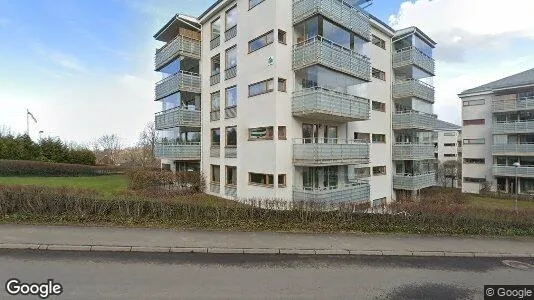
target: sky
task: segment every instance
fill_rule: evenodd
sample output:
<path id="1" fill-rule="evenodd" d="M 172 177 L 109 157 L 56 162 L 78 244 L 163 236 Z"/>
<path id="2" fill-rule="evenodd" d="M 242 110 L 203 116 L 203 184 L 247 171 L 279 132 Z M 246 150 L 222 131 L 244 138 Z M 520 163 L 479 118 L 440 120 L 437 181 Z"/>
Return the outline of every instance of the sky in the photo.
<path id="1" fill-rule="evenodd" d="M 0 0 L 0 126 L 22 134 L 26 129 L 26 108 L 37 118 L 38 124 L 30 124 L 31 137 L 37 138 L 40 130 L 46 136 L 58 137 L 81 144 L 88 144 L 105 134 L 118 134 L 126 146 L 134 144 L 145 124 L 153 120 L 160 106 L 153 101 L 154 84 L 160 78 L 153 70 L 154 49 L 162 45 L 152 38 L 153 34 L 177 12 L 197 16 L 216 0 Z M 534 24 L 531 20 L 531 13 L 534 9 L 534 0 L 486 1 L 482 0 L 375 0 L 367 10 L 396 29 L 414 25 L 419 27 L 438 43 L 435 53 L 437 75 L 434 80 L 436 91 L 435 111 L 440 119 L 459 124 L 461 116 L 461 107 L 457 94 L 464 90 L 534 67 Z"/>

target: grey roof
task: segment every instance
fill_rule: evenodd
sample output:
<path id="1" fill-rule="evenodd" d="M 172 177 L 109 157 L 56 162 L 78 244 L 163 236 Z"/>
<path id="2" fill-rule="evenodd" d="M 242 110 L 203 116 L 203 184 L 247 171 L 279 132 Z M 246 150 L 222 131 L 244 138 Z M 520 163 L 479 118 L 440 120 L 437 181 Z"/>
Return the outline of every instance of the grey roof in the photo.
<path id="1" fill-rule="evenodd" d="M 443 121 L 438 119 L 437 122 L 436 131 L 456 131 L 461 130 L 461 126 L 451 123 Z"/>
<path id="2" fill-rule="evenodd" d="M 417 27 L 416 26 L 412 26 L 403 29 L 397 30 L 395 34 L 395 38 L 393 39 L 397 40 L 401 39 L 406 36 L 412 34 L 414 34 L 418 36 L 425 41 L 433 48 L 435 48 L 436 42 L 430 38 L 430 37 Z"/>
<path id="3" fill-rule="evenodd" d="M 482 85 L 481 86 L 463 91 L 460 95 L 475 93 L 481 92 L 490 91 L 497 89 L 530 85 L 534 84 L 534 68 L 529 70 L 513 75 Z"/>

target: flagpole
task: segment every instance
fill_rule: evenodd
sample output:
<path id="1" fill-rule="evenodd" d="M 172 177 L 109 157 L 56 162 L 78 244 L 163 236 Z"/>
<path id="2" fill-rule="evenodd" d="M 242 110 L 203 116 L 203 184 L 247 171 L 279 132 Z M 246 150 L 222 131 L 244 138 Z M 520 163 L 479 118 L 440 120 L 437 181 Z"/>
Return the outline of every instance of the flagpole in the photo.
<path id="1" fill-rule="evenodd" d="M 27 127 L 26 133 L 29 137 L 29 110 L 27 109 L 26 119 L 26 123 Z"/>

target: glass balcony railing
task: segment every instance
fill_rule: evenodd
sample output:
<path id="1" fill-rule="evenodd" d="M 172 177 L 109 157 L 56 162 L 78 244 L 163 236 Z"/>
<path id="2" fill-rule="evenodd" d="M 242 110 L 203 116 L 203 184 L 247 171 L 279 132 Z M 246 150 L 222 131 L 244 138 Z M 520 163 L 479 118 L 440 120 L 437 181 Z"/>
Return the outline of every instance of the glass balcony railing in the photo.
<path id="1" fill-rule="evenodd" d="M 493 125 L 493 133 L 495 134 L 518 133 L 534 133 L 534 120 L 530 120 L 532 121 L 526 121 L 504 122 L 495 122 Z"/>
<path id="2" fill-rule="evenodd" d="M 182 160 L 200 160 L 201 154 L 201 147 L 200 143 L 191 143 L 175 144 L 157 143 L 155 146 L 155 157 L 160 158 Z"/>
<path id="3" fill-rule="evenodd" d="M 164 98 L 180 91 L 201 94 L 201 82 L 200 75 L 198 74 L 182 71 L 174 74 L 156 83 L 155 92 L 155 96 L 156 100 Z"/>
<path id="4" fill-rule="evenodd" d="M 201 112 L 197 110 L 190 110 L 179 107 L 160 112 L 156 114 L 155 119 L 155 126 L 156 130 L 161 130 L 178 127 L 201 127 Z"/>
<path id="5" fill-rule="evenodd" d="M 530 110 L 534 110 L 534 97 L 521 98 L 517 98 L 517 95 L 506 95 L 504 96 L 496 96 L 492 103 L 493 105 L 493 112 L 504 112 L 513 111 Z"/>
<path id="6" fill-rule="evenodd" d="M 300 43 L 294 46 L 293 53 L 293 70 L 299 70 L 314 65 L 322 65 L 337 71 L 351 75 L 365 81 L 371 81 L 371 66 L 369 58 L 354 51 L 341 46 L 320 36 L 316 36 Z"/>
<path id="7" fill-rule="evenodd" d="M 394 130 L 417 129 L 431 131 L 435 130 L 437 125 L 437 115 L 424 113 L 416 111 L 407 111 L 403 112 L 396 112 L 393 116 L 392 122 Z"/>
<path id="8" fill-rule="evenodd" d="M 402 67 L 413 65 L 419 68 L 432 75 L 435 75 L 435 63 L 433 58 L 428 56 L 418 49 L 412 46 L 405 48 L 401 49 L 394 52 L 393 57 L 393 68 L 397 68 Z"/>
<path id="9" fill-rule="evenodd" d="M 511 177 L 534 177 L 534 166 L 522 166 L 518 167 L 514 166 L 508 166 L 494 165 L 492 169 L 493 173 L 494 176 Z"/>
<path id="10" fill-rule="evenodd" d="M 404 143 L 397 143 L 393 145 L 393 160 L 431 160 L 435 158 L 434 153 L 435 153 L 435 149 L 433 144 L 426 144 Z"/>
<path id="11" fill-rule="evenodd" d="M 316 138 L 310 139 L 295 139 L 293 147 L 293 160 L 295 165 L 308 166 L 340 165 L 351 164 L 365 164 L 369 163 L 370 150 L 369 143 L 365 141 L 338 139 Z"/>
<path id="12" fill-rule="evenodd" d="M 492 151 L 493 155 L 514 155 L 523 156 L 532 155 L 533 152 L 534 154 L 534 144 L 528 144 L 524 143 L 526 144 L 494 144 L 492 147 Z"/>
<path id="13" fill-rule="evenodd" d="M 408 174 L 395 174 L 393 177 L 393 185 L 394 189 L 414 191 L 419 190 L 430 187 L 435 186 L 436 182 L 435 176 L 436 176 L 434 172 L 423 174 L 418 175 Z"/>
<path id="14" fill-rule="evenodd" d="M 395 82 L 393 86 L 393 98 L 396 99 L 412 98 L 413 97 L 425 100 L 429 102 L 434 103 L 435 99 L 435 92 L 434 87 L 423 82 L 415 79 L 411 79 L 411 80 Z"/>
<path id="15" fill-rule="evenodd" d="M 201 45 L 200 41 L 183 36 L 179 35 L 173 40 L 168 43 L 164 46 L 156 50 L 155 61 L 155 70 L 157 71 L 164 67 L 178 57 L 181 56 L 189 57 L 195 59 L 201 59 Z"/>
<path id="16" fill-rule="evenodd" d="M 367 99 L 319 87 L 309 88 L 294 92 L 292 102 L 292 112 L 294 116 L 316 120 L 334 120 L 340 122 L 347 122 L 365 120 L 370 119 L 370 101 Z"/>
<path id="17" fill-rule="evenodd" d="M 293 200 L 297 201 L 324 203 L 347 203 L 368 202 L 370 199 L 370 184 L 366 181 L 359 181 L 331 187 L 316 188 L 298 187 L 293 187 Z"/>

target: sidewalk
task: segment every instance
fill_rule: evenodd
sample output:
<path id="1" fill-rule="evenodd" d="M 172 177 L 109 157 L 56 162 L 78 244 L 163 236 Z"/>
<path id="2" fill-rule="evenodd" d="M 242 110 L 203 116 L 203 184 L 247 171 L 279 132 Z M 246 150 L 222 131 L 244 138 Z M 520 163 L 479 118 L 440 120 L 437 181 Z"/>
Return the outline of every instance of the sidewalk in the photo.
<path id="1" fill-rule="evenodd" d="M 371 235 L 349 234 L 303 234 L 281 233 L 181 231 L 150 229 L 38 226 L 0 225 L 0 249 L 25 249 L 77 251 L 175 252 L 226 253 L 256 254 L 260 253 L 291 254 L 332 254 L 433 256 L 494 257 L 534 257 L 534 239 L 523 238 L 519 239 L 505 238 L 500 239 L 467 237 L 441 237 L 410 235 Z"/>

